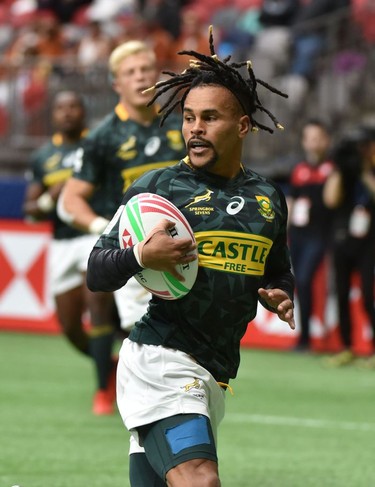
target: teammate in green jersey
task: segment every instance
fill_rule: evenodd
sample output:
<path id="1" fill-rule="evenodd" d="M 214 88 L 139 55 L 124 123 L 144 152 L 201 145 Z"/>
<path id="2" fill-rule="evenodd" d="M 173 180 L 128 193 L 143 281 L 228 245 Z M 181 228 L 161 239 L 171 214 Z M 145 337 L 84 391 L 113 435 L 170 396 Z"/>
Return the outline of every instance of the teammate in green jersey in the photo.
<path id="1" fill-rule="evenodd" d="M 177 105 L 183 109 L 183 132 L 188 154 L 177 166 L 152 171 L 139 178 L 124 195 L 123 205 L 135 194 L 147 191 L 167 197 L 183 212 L 193 228 L 197 244 L 186 238 L 172 238 L 168 230 L 173 224 L 165 220 L 155 226 L 144 241 L 121 250 L 118 237 L 119 211 L 101 237 L 90 255 L 87 275 L 89 288 L 95 291 L 111 291 L 124 285 L 128 278 L 144 268 L 167 271 L 182 280 L 175 267 L 177 263 L 187 264 L 196 258 L 189 253 L 198 248 L 199 268 L 195 284 L 186 296 L 176 301 L 169 301 L 153 296 L 146 313 L 136 325 L 122 345 L 117 374 L 117 403 L 125 425 L 131 433 L 130 458 L 130 482 L 133 487 L 165 486 L 174 487 L 220 487 L 216 443 L 217 427 L 224 414 L 224 396 L 230 380 L 236 377 L 240 359 L 240 341 L 249 323 L 255 317 L 258 300 L 294 330 L 293 298 L 294 284 L 286 238 L 287 210 L 284 196 L 276 185 L 243 166 L 241 162 L 243 142 L 249 131 L 259 128 L 271 130 L 253 117 L 260 111 L 267 113 L 276 125 L 280 127 L 270 112 L 263 107 L 257 92 L 258 83 L 281 95 L 256 77 L 249 63 L 229 63 L 230 57 L 221 61 L 215 53 L 211 29 L 210 34 L 211 57 L 192 51 L 183 53 L 195 58 L 186 70 L 157 85 L 156 98 L 172 89 L 172 94 L 164 104 L 164 120 Z M 248 76 L 246 80 L 239 72 L 239 68 L 247 65 Z"/>
<path id="2" fill-rule="evenodd" d="M 143 94 L 145 89 L 156 83 L 159 73 L 157 69 L 155 53 L 142 41 L 130 41 L 115 48 L 109 59 L 109 67 L 114 90 L 119 96 L 119 102 L 113 113 L 109 114 L 88 136 L 78 159 L 74 174 L 65 187 L 59 202 L 60 216 L 68 223 L 94 234 L 100 234 L 121 202 L 123 191 L 139 176 L 150 169 L 168 166 L 176 163 L 187 153 L 181 132 L 181 117 L 173 114 L 161 129 L 157 106 L 146 106 L 153 94 Z M 117 290 L 114 294 L 123 330 L 129 331 L 140 316 L 145 312 L 150 295 L 132 278 L 123 289 Z M 96 326 L 96 356 L 102 360 L 102 367 L 111 368 L 111 346 L 114 336 L 114 323 L 104 321 L 101 326 Z M 97 415 L 113 411 L 113 395 L 107 387 L 107 375 L 101 374 L 101 385 L 94 398 L 93 410 Z M 93 194 L 99 201 L 96 210 L 90 205 Z M 108 294 L 108 301 L 113 297 Z"/>
<path id="3" fill-rule="evenodd" d="M 92 293 L 87 289 L 85 275 L 89 253 L 96 240 L 95 236 L 80 231 L 64 223 L 56 214 L 56 201 L 62 188 L 73 172 L 74 161 L 82 146 L 82 142 L 87 134 L 85 126 L 85 107 L 79 94 L 70 90 L 62 90 L 55 95 L 52 107 L 52 122 L 56 131 L 49 142 L 33 153 L 31 160 L 30 179 L 25 196 L 24 209 L 25 215 L 36 220 L 51 220 L 53 225 L 53 234 L 49 264 L 51 280 L 51 289 L 56 306 L 57 317 L 65 335 L 75 348 L 86 355 L 92 357 L 92 339 L 82 321 L 83 313 L 89 310 L 91 324 L 106 321 L 113 315 L 113 305 L 107 309 L 97 304 L 104 297 L 107 302 L 107 293 Z M 114 396 L 114 382 L 112 386 Z"/>

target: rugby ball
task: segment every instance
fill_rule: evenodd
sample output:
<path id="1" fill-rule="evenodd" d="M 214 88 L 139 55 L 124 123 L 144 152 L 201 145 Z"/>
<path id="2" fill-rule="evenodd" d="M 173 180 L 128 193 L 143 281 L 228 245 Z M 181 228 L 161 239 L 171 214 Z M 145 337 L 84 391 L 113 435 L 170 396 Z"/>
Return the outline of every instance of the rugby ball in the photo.
<path id="1" fill-rule="evenodd" d="M 121 248 L 126 248 L 132 246 L 145 239 L 147 235 L 161 219 L 167 219 L 175 223 L 175 227 L 170 230 L 170 233 L 173 238 L 182 238 L 189 237 L 195 242 L 194 234 L 186 218 L 176 206 L 166 199 L 156 194 L 148 193 L 140 193 L 129 200 L 122 210 L 119 221 L 119 242 Z M 167 300 L 175 300 L 183 297 L 190 291 L 194 284 L 196 279 L 198 268 L 198 259 L 186 264 L 177 266 L 178 272 L 184 276 L 185 281 L 181 282 L 167 272 L 157 271 L 150 269 L 145 269 L 135 275 L 136 280 L 147 290 L 160 298 Z"/>

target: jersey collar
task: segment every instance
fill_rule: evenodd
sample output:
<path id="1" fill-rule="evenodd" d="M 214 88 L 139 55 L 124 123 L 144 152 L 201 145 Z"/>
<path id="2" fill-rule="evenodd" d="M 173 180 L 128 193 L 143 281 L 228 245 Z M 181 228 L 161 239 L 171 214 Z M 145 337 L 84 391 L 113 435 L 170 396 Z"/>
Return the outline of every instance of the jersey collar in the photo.
<path id="1" fill-rule="evenodd" d="M 63 135 L 59 132 L 57 132 L 52 135 L 52 141 L 53 145 L 58 146 L 64 145 L 63 144 Z M 88 133 L 88 129 L 86 128 L 84 129 L 83 129 L 80 135 L 80 138 L 82 138 L 86 137 Z"/>
<path id="2" fill-rule="evenodd" d="M 115 108 L 115 112 L 121 121 L 125 121 L 128 120 L 129 116 L 129 115 L 126 109 L 123 105 L 119 103 Z"/>
<path id="3" fill-rule="evenodd" d="M 116 114 L 121 121 L 125 121 L 129 119 L 129 115 L 128 112 L 124 106 L 120 103 L 118 103 L 115 108 L 114 110 Z M 155 105 L 156 113 L 157 113 L 160 107 L 159 105 Z M 158 117 L 160 117 L 160 114 L 158 114 Z"/>

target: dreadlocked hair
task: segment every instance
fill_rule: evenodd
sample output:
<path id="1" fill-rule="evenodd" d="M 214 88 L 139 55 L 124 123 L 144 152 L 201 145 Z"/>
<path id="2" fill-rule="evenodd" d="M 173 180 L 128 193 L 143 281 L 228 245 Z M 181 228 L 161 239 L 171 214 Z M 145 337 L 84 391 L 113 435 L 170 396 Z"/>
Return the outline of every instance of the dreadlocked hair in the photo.
<path id="1" fill-rule="evenodd" d="M 179 105 L 183 108 L 186 97 L 191 89 L 200 85 L 220 85 L 232 92 L 239 102 L 245 114 L 249 116 L 253 131 L 263 130 L 273 133 L 273 129 L 258 122 L 254 117 L 255 112 L 263 112 L 270 118 L 276 128 L 280 129 L 284 128 L 270 111 L 264 107 L 259 98 L 256 86 L 261 85 L 270 91 L 287 99 L 288 95 L 278 90 L 260 79 L 256 78 L 250 60 L 238 63 L 230 62 L 230 55 L 222 60 L 219 59 L 215 51 L 213 36 L 213 27 L 209 26 L 209 44 L 211 57 L 194 51 L 182 51 L 177 53 L 181 55 L 188 55 L 196 58 L 189 61 L 189 67 L 179 74 L 169 71 L 161 72 L 171 77 L 167 80 L 161 81 L 144 92 L 157 89 L 155 94 L 148 104 L 152 104 L 162 95 L 170 90 L 174 90 L 158 111 L 162 115 L 160 123 L 161 126 L 172 111 Z M 248 78 L 244 78 L 238 70 L 246 65 Z"/>

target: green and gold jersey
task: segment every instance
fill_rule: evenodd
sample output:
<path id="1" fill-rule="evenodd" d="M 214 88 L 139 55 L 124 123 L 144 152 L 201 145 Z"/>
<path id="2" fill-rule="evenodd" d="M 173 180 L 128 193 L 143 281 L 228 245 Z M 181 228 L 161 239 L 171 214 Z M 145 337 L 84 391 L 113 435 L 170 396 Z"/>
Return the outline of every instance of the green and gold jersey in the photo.
<path id="1" fill-rule="evenodd" d="M 192 356 L 213 374 L 216 380 L 225 382 L 236 376 L 240 358 L 239 354 L 240 342 L 249 323 L 256 315 L 258 299 L 257 289 L 262 286 L 288 288 L 289 294 L 293 294 L 293 278 L 290 271 L 290 260 L 286 240 L 287 209 L 284 196 L 274 184 L 247 169 L 243 169 L 235 179 L 229 180 L 192 169 L 184 160 L 177 165 L 163 170 L 152 171 L 139 178 L 127 192 L 123 200 L 123 205 L 135 194 L 145 192 L 157 193 L 171 201 L 180 209 L 192 226 L 198 246 L 199 258 L 198 276 L 192 290 L 184 297 L 175 301 L 167 301 L 152 296 L 148 312 L 136 325 L 129 336 L 131 340 L 148 344 L 159 344 L 184 351 Z M 101 236 L 95 247 L 102 248 L 119 248 L 118 221 L 109 233 Z M 283 279 L 291 285 L 278 286 Z"/>
<path id="2" fill-rule="evenodd" d="M 79 179 L 90 182 L 98 188 L 97 197 L 100 202 L 96 209 L 100 215 L 108 218 L 112 216 L 120 204 L 124 191 L 140 176 L 151 169 L 166 167 L 175 164 L 187 154 L 181 132 L 181 118 L 174 114 L 167 118 L 163 126 L 159 127 L 160 117 L 155 117 L 151 124 L 146 126 L 128 118 L 126 110 L 119 103 L 113 113 L 107 116 L 91 133 L 85 141 L 82 157 L 76 166 L 74 176 Z"/>
<path id="3" fill-rule="evenodd" d="M 56 184 L 64 183 L 72 176 L 76 158 L 81 148 L 83 138 L 79 141 L 75 143 L 63 143 L 61 134 L 57 133 L 52 136 L 50 141 L 32 154 L 30 162 L 31 166 L 30 182 L 35 182 L 41 184 L 45 190 Z M 59 219 L 55 210 L 51 215 L 51 219 L 53 223 L 53 234 L 54 238 L 59 239 L 72 238 L 83 234 L 82 232 L 69 226 Z"/>

